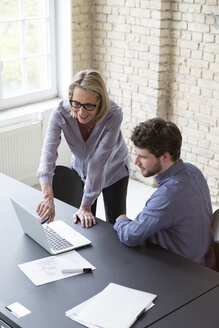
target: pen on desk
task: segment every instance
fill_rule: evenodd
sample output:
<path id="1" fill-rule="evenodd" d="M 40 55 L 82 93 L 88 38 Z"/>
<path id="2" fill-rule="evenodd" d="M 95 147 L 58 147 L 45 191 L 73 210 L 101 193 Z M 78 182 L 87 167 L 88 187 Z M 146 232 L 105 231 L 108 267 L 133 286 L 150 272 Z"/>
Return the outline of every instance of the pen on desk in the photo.
<path id="1" fill-rule="evenodd" d="M 146 310 L 146 308 L 144 308 L 137 314 L 136 319 L 137 320 L 143 315 Z"/>
<path id="2" fill-rule="evenodd" d="M 146 309 L 147 308 L 144 308 L 138 313 L 137 314 L 130 325 L 130 328 L 135 322 L 136 321 L 145 313 Z"/>
<path id="3" fill-rule="evenodd" d="M 9 307 L 5 306 L 5 307 L 8 311 L 12 312 L 12 311 Z"/>
<path id="4" fill-rule="evenodd" d="M 47 217 L 47 218 L 42 221 L 41 220 L 41 224 L 43 224 L 47 222 L 50 218 L 50 216 Z"/>
<path id="5" fill-rule="evenodd" d="M 68 268 L 70 269 L 66 268 L 68 269 L 62 269 L 61 272 L 64 273 L 87 273 L 92 271 L 92 268 L 72 268 L 74 269 Z"/>
<path id="6" fill-rule="evenodd" d="M 5 306 L 5 308 L 18 318 L 20 318 L 20 316 L 11 309 L 9 307 Z M 2 327 L 2 326 L 1 325 L 1 327 Z"/>

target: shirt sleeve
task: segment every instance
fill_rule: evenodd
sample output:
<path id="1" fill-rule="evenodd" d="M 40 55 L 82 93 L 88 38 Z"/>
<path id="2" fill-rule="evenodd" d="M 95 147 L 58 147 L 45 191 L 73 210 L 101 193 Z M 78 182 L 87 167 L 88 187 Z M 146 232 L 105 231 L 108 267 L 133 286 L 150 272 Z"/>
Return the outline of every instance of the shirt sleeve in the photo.
<path id="1" fill-rule="evenodd" d="M 55 168 L 55 163 L 58 156 L 58 152 L 57 150 L 61 140 L 61 129 L 56 119 L 56 116 L 55 111 L 51 114 L 50 118 L 42 151 L 41 159 L 38 171 L 37 176 L 40 181 L 41 184 L 52 184 L 53 177 Z"/>
<path id="2" fill-rule="evenodd" d="M 133 221 L 127 218 L 119 220 L 114 224 L 114 228 L 117 232 L 120 241 L 129 246 L 136 246 L 141 244 L 160 230 L 166 229 L 174 223 L 175 217 L 174 219 L 172 204 L 170 204 L 169 199 L 163 195 L 156 191 L 146 203 L 143 209 L 137 216 Z"/>
<path id="3" fill-rule="evenodd" d="M 114 112 L 106 122 L 106 125 L 101 139 L 88 165 L 86 183 L 85 181 L 84 193 L 82 201 L 82 205 L 92 205 L 101 192 L 104 187 L 107 169 L 107 164 L 109 160 L 113 157 L 118 150 L 117 143 L 119 138 L 121 134 L 120 127 L 122 120 L 122 113 L 120 108 L 116 104 L 115 106 L 120 109 L 118 111 L 117 108 Z"/>

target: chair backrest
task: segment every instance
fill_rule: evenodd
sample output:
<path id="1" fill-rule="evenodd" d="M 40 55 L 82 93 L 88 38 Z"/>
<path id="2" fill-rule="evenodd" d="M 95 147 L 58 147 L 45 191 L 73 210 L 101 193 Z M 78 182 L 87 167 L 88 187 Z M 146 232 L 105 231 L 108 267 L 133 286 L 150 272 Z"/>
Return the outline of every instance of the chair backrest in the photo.
<path id="1" fill-rule="evenodd" d="M 213 230 L 213 238 L 215 243 L 219 243 L 219 209 L 217 209 L 213 214 L 213 226 L 212 224 Z"/>
<path id="2" fill-rule="evenodd" d="M 218 272 L 219 270 L 219 209 L 217 209 L 213 214 L 213 220 L 212 224 L 213 232 L 214 246 L 216 258 L 216 268 Z"/>

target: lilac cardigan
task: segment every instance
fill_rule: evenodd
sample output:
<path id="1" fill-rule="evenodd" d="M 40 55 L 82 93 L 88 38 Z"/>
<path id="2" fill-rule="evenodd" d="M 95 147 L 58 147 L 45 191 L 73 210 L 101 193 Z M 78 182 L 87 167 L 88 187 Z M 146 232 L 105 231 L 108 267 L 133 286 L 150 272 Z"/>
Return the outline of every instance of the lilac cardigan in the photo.
<path id="1" fill-rule="evenodd" d="M 123 114 L 120 107 L 111 100 L 111 107 L 108 113 L 101 123 L 97 124 L 86 142 L 82 138 L 77 122 L 76 118 L 72 117 L 68 101 L 62 101 L 57 108 L 52 113 L 49 122 L 42 152 L 40 165 L 37 176 L 41 184 L 52 184 L 56 160 L 58 156 L 57 150 L 61 140 L 61 133 L 62 131 L 72 154 L 72 167 L 78 174 L 85 185 L 82 205 L 92 205 L 101 192 L 103 188 L 107 187 L 129 174 L 129 169 L 128 150 L 120 129 Z"/>

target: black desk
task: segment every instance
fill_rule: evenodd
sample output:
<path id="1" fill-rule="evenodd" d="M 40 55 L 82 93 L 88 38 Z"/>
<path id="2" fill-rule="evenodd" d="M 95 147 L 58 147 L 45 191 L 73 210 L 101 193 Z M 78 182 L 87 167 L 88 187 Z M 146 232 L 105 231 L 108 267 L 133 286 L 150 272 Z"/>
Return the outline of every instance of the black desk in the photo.
<path id="1" fill-rule="evenodd" d="M 194 300 L 171 314 L 162 319 L 156 323 L 151 325 L 150 328 L 208 328 L 206 327 L 213 328 L 219 328 L 219 312 L 218 308 L 219 298 L 219 286 L 210 291 Z"/>
<path id="2" fill-rule="evenodd" d="M 84 274 L 36 287 L 16 265 L 48 256 L 49 254 L 23 233 L 8 197 L 10 196 L 25 204 L 28 209 L 34 211 L 41 198 L 40 192 L 0 173 L 0 184 L 1 188 L 0 201 L 1 214 L 0 243 L 0 256 L 1 260 L 0 277 L 0 312 L 14 322 L 13 327 L 17 327 L 16 324 L 24 328 L 46 328 L 50 327 L 57 328 L 83 327 L 77 323 L 65 317 L 64 312 L 99 292 L 111 282 L 157 294 L 156 305 L 141 318 L 133 327 L 140 328 L 146 327 L 174 311 L 219 284 L 219 273 L 192 262 L 163 249 L 150 245 L 133 248 L 129 248 L 121 243 L 111 225 L 99 220 L 96 226 L 90 229 L 83 229 L 80 224 L 74 225 L 72 218 L 75 208 L 56 200 L 56 218 L 61 218 L 92 241 L 92 245 L 81 249 L 77 251 L 92 263 L 97 269 L 91 274 Z M 31 314 L 19 319 L 16 318 L 3 307 L 17 301 L 31 310 Z"/>

